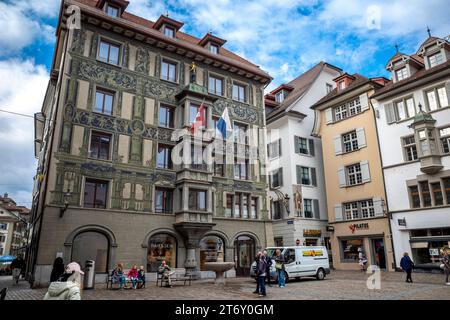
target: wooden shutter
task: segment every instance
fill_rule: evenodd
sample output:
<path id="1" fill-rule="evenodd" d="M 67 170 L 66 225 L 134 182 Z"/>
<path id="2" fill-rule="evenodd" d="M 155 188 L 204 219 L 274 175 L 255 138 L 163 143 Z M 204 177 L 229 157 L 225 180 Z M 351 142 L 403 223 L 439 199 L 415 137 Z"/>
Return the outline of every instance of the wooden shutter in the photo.
<path id="1" fill-rule="evenodd" d="M 367 93 L 365 93 L 359 96 L 361 106 L 361 110 L 363 111 L 369 109 L 369 103 Z"/>
<path id="2" fill-rule="evenodd" d="M 317 186 L 317 184 L 316 169 L 314 168 L 310 168 L 311 172 L 311 176 L 312 184 L 313 186 Z"/>
<path id="3" fill-rule="evenodd" d="M 297 184 L 299 184 L 300 186 L 301 182 L 301 166 L 297 165 L 296 168 L 296 170 Z"/>
<path id="4" fill-rule="evenodd" d="M 356 131 L 358 143 L 358 149 L 363 148 L 361 147 L 366 147 L 366 140 L 364 128 L 358 128 Z"/>
<path id="5" fill-rule="evenodd" d="M 279 186 L 283 186 L 283 169 L 281 168 L 279 168 L 277 173 L 278 175 Z"/>
<path id="6" fill-rule="evenodd" d="M 309 139 L 309 153 L 311 156 L 315 156 L 315 148 L 314 141 L 313 139 Z"/>
<path id="7" fill-rule="evenodd" d="M 267 154 L 268 158 L 271 158 L 270 148 L 271 144 L 269 144 L 271 143 L 267 144 Z"/>
<path id="8" fill-rule="evenodd" d="M 334 137 L 334 145 L 335 155 L 338 155 L 342 154 L 342 146 L 341 135 Z"/>
<path id="9" fill-rule="evenodd" d="M 346 187 L 346 178 L 345 167 L 340 167 L 338 170 L 338 177 L 339 185 L 342 189 L 342 187 Z"/>
<path id="10" fill-rule="evenodd" d="M 450 81 L 446 83 L 446 88 L 447 94 L 448 104 L 450 107 Z"/>
<path id="11" fill-rule="evenodd" d="M 294 145 L 295 153 L 299 154 L 300 152 L 299 143 L 299 139 L 301 139 L 297 136 L 294 136 Z"/>
<path id="12" fill-rule="evenodd" d="M 362 175 L 362 181 L 363 183 L 368 182 L 371 180 L 370 177 L 369 164 L 367 160 L 365 161 L 360 162 L 361 171 Z"/>
<path id="13" fill-rule="evenodd" d="M 382 216 L 384 215 L 383 206 L 383 202 L 381 198 L 373 198 L 373 204 L 374 208 L 375 216 Z"/>
<path id="14" fill-rule="evenodd" d="M 332 108 L 329 108 L 325 110 L 326 125 L 327 124 L 329 124 L 333 122 Z"/>
<path id="15" fill-rule="evenodd" d="M 319 200 L 315 199 L 313 201 L 313 206 L 314 218 L 316 219 L 320 219 Z"/>
<path id="16" fill-rule="evenodd" d="M 396 114 L 394 108 L 393 103 L 388 103 L 384 105 L 384 108 L 386 116 L 386 120 L 388 124 L 389 124 L 393 123 L 397 121 L 396 116 Z"/>
<path id="17" fill-rule="evenodd" d="M 339 204 L 334 206 L 335 217 L 335 221 L 342 221 L 343 219 L 343 208 L 341 204 Z"/>

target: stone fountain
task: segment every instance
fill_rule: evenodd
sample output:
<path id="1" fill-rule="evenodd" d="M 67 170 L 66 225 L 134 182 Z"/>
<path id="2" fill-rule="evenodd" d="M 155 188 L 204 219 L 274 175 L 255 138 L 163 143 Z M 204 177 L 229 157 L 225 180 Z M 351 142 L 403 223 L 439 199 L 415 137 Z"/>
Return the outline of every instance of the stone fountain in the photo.
<path id="1" fill-rule="evenodd" d="M 233 268 L 235 266 L 235 262 L 224 262 L 222 252 L 219 252 L 217 257 L 217 261 L 215 262 L 205 262 L 204 266 L 207 271 L 214 271 L 216 274 L 215 284 L 218 285 L 225 285 L 225 280 L 224 273 L 229 270 Z"/>

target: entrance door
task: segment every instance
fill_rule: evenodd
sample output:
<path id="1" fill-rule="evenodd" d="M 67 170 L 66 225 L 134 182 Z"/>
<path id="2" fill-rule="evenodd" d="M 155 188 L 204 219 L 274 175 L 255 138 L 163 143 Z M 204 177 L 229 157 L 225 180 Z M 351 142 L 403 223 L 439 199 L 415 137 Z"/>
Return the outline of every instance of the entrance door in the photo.
<path id="1" fill-rule="evenodd" d="M 254 240 L 250 237 L 246 236 L 239 236 L 235 242 L 235 249 L 236 271 L 236 276 L 250 276 L 250 267 L 254 260 L 255 254 L 255 244 Z"/>
<path id="2" fill-rule="evenodd" d="M 381 269 L 386 269 L 386 257 L 385 253 L 384 240 L 381 238 L 377 239 L 372 239 L 372 261 L 376 263 L 377 266 Z"/>

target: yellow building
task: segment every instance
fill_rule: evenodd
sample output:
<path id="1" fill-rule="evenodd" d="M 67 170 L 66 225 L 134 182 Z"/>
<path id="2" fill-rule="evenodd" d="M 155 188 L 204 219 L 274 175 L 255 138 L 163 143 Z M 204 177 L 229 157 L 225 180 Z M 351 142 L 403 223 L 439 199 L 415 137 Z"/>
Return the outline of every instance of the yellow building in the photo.
<path id="1" fill-rule="evenodd" d="M 367 259 L 366 266 L 377 265 L 382 269 L 393 270 L 393 253 L 389 220 L 386 214 L 385 203 L 386 198 L 382 172 L 382 168 L 377 135 L 374 109 L 370 102 L 370 97 L 376 88 L 382 87 L 387 80 L 383 78 L 368 79 L 358 74 L 350 75 L 346 73 L 335 79 L 337 87 L 311 107 L 316 111 L 315 118 L 314 135 L 321 137 L 322 141 L 329 224 L 328 230 L 331 231 L 331 240 L 333 267 L 339 270 L 353 270 L 361 268 L 360 264 L 361 260 Z"/>

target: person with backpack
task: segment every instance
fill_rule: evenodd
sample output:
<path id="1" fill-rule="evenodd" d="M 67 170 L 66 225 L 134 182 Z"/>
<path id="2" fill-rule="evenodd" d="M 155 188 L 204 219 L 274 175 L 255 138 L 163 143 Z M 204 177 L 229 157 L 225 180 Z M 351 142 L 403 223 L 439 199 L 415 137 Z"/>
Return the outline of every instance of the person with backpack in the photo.
<path id="1" fill-rule="evenodd" d="M 409 256 L 407 252 L 405 252 L 400 262 L 400 265 L 403 271 L 405 271 L 407 275 L 406 280 L 406 282 L 413 283 L 412 277 L 411 276 L 412 270 L 414 266 L 414 263 Z"/>
<path id="2" fill-rule="evenodd" d="M 44 300 L 81 300 L 81 275 L 84 274 L 79 264 L 75 262 L 71 262 L 66 266 L 64 274 L 60 277 L 57 281 L 51 282 L 47 292 L 44 297 Z"/>
<path id="3" fill-rule="evenodd" d="M 266 295 L 266 291 L 265 282 L 266 276 L 267 264 L 265 256 L 262 252 L 257 262 L 257 274 L 259 286 L 259 297 L 265 297 Z"/>

